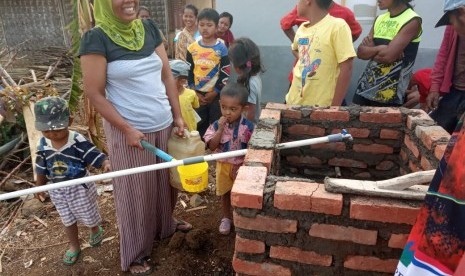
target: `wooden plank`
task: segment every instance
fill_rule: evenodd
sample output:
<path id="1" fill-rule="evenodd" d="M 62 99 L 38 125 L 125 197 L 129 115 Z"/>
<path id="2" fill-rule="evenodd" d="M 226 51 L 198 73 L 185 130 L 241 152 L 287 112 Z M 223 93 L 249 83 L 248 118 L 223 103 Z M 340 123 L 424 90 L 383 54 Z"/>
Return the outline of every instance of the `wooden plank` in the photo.
<path id="1" fill-rule="evenodd" d="M 324 181 L 325 189 L 326 191 L 336 193 L 342 193 L 355 194 L 369 196 L 375 196 L 392 198 L 405 199 L 423 200 L 425 196 L 429 186 L 423 185 L 415 185 L 402 191 L 396 190 L 381 189 L 377 186 L 376 181 L 350 180 L 352 179 L 338 179 L 326 177 Z"/>
<path id="2" fill-rule="evenodd" d="M 25 105 L 23 108 L 23 114 L 26 126 L 26 128 L 28 136 L 29 145 L 31 154 L 31 158 L 33 170 L 34 181 L 38 179 L 37 178 L 35 167 L 36 151 L 37 144 L 39 140 L 42 136 L 41 132 L 36 130 L 35 127 L 35 118 L 33 110 L 34 110 L 34 103 L 30 102 L 29 106 Z"/>

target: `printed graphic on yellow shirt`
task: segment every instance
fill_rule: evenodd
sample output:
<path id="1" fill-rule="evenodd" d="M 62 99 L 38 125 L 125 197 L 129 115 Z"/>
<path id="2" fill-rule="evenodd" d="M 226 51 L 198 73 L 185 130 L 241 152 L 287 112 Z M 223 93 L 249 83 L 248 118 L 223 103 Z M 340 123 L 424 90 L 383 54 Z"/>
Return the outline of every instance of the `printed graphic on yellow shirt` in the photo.
<path id="1" fill-rule="evenodd" d="M 303 97 L 303 93 L 305 84 L 307 79 L 307 77 L 311 78 L 317 74 L 317 70 L 321 63 L 321 59 L 316 59 L 312 61 L 312 55 L 310 50 L 314 39 L 313 40 L 314 36 L 311 38 L 306 37 L 298 39 L 298 46 L 299 52 L 300 62 L 304 67 L 301 74 L 302 82 L 301 93 L 301 97 Z M 314 49 L 315 52 L 319 52 L 318 49 Z"/>

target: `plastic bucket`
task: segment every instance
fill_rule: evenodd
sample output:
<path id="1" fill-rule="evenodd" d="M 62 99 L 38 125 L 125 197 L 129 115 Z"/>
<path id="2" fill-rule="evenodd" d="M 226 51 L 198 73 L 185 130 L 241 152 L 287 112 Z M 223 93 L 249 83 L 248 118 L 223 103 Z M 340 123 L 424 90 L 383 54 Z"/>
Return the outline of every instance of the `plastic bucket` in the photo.
<path id="1" fill-rule="evenodd" d="M 201 163 L 196 163 L 196 164 L 177 166 L 177 170 L 179 174 L 182 186 L 187 192 L 197 193 L 202 191 L 206 189 L 208 185 L 208 162 L 203 162 Z"/>

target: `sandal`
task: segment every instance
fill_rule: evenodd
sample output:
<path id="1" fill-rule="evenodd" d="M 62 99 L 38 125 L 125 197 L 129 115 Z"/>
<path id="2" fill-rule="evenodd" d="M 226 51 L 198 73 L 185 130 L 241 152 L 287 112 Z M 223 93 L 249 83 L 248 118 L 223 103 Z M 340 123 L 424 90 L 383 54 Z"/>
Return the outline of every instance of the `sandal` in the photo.
<path id="1" fill-rule="evenodd" d="M 193 226 L 189 223 L 183 220 L 181 220 L 175 219 L 176 223 L 176 231 L 179 231 L 185 233 L 190 232 L 188 231 L 192 230 Z"/>
<path id="2" fill-rule="evenodd" d="M 104 231 L 102 227 L 100 226 L 98 226 L 98 232 L 94 234 L 95 233 L 91 233 L 89 239 L 89 244 L 91 247 L 95 247 L 100 245 L 103 239 L 103 235 Z"/>
<path id="3" fill-rule="evenodd" d="M 131 275 L 140 275 L 138 276 L 145 275 L 150 275 L 154 270 L 154 265 L 151 260 L 150 257 L 145 257 L 139 260 L 133 261 L 130 267 L 139 266 L 143 267 L 144 268 L 149 268 L 145 271 L 141 272 L 136 272 L 130 271 Z"/>
<path id="4" fill-rule="evenodd" d="M 229 235 L 231 228 L 231 220 L 228 218 L 223 218 L 219 227 L 219 232 L 223 235 Z"/>
<path id="5" fill-rule="evenodd" d="M 65 265 L 74 265 L 77 261 L 79 257 L 81 251 L 80 250 L 78 251 L 72 252 L 69 250 L 68 249 L 65 253 L 65 255 L 63 257 L 63 261 Z"/>

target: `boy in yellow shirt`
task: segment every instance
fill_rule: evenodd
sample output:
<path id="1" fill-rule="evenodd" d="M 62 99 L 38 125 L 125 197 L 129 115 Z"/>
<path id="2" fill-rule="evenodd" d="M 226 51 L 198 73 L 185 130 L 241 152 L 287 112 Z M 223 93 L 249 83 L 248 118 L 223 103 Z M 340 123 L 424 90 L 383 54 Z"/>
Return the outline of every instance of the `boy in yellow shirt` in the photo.
<path id="1" fill-rule="evenodd" d="M 341 105 L 349 85 L 352 73 L 352 67 L 353 59 L 356 55 L 352 42 L 352 38 L 350 29 L 346 22 L 342 19 L 336 18 L 328 14 L 328 10 L 332 2 L 331 0 L 299 0 L 297 6 L 298 15 L 309 19 L 309 22 L 303 23 L 297 30 L 292 46 L 293 54 L 299 59 L 293 70 L 293 80 L 286 98 L 286 103 L 294 105 L 329 106 L 337 106 Z"/>
<path id="2" fill-rule="evenodd" d="M 189 89 L 185 87 L 189 73 L 190 67 L 187 63 L 181 60 L 172 60 L 169 62 L 174 78 L 176 79 L 176 83 L 177 89 L 179 93 L 179 99 L 181 110 L 182 116 L 184 120 L 187 125 L 189 131 L 197 130 L 197 124 L 200 120 L 199 116 L 194 109 L 199 107 L 199 100 L 194 90 Z"/>

